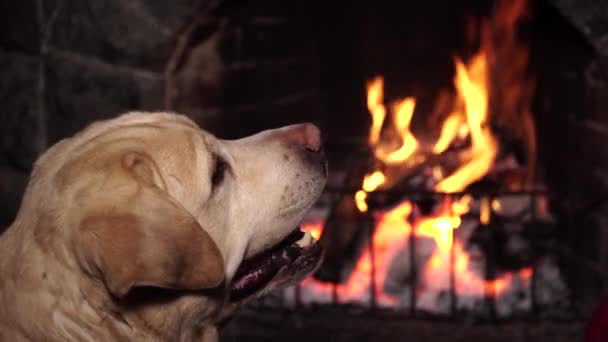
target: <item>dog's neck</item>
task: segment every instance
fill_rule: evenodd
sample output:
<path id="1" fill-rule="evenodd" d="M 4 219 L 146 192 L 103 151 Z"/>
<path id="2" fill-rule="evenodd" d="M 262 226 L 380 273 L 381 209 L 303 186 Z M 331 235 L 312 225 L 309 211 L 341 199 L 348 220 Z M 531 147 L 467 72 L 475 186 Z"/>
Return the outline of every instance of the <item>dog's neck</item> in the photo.
<path id="1" fill-rule="evenodd" d="M 17 222 L 0 237 L 0 249 L 3 253 L 0 264 L 0 340 L 13 341 L 135 341 L 216 341 L 215 318 L 222 302 L 196 293 L 177 296 L 167 301 L 157 301 L 151 304 L 141 303 L 135 306 L 121 304 L 112 298 L 102 282 L 85 274 L 61 253 L 61 248 L 49 245 L 54 242 L 36 240 L 32 230 L 24 229 Z M 48 253 L 52 250 L 58 253 Z"/>
<path id="2" fill-rule="evenodd" d="M 80 287 L 81 280 L 70 264 L 60 256 L 52 241 L 37 241 L 33 230 L 23 228 L 18 222 L 10 227 L 4 235 L 0 237 L 0 248 L 3 252 L 3 257 L 0 263 L 0 273 L 4 276 L 0 280 L 0 325 L 0 339 L 11 337 L 10 340 L 25 341 L 45 340 L 54 341 L 82 341 L 95 340 L 98 335 L 110 341 L 114 340 L 107 332 L 113 330 L 120 334 L 122 330 L 119 326 L 111 327 L 112 321 L 100 317 L 101 313 L 94 307 L 91 299 L 98 295 Z M 58 253 L 48 253 L 53 251 Z"/>

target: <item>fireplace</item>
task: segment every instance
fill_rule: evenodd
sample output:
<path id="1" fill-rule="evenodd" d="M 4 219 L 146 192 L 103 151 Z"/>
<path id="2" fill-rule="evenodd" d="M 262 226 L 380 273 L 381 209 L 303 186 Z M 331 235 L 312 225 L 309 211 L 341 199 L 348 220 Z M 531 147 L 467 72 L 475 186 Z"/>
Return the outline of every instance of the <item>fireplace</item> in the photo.
<path id="1" fill-rule="evenodd" d="M 481 336 L 493 342 L 524 328 L 532 341 L 581 339 L 582 324 L 606 293 L 608 261 L 607 171 L 605 139 L 608 134 L 608 120 L 603 115 L 608 87 L 608 68 L 605 45 L 608 14 L 604 5 L 563 0 L 495 1 L 341 1 L 292 4 L 269 0 L 196 2 L 183 0 L 170 5 L 156 1 L 108 2 L 104 6 L 73 0 L 63 0 L 42 5 L 31 0 L 11 9 L 0 37 L 0 64 L 6 75 L 2 89 L 6 111 L 2 142 L 1 185 L 5 205 L 0 216 L 5 224 L 12 219 L 33 160 L 46 147 L 92 121 L 134 109 L 179 110 L 222 138 L 235 138 L 264 129 L 302 121 L 313 121 L 324 130 L 330 169 L 328 189 L 302 225 L 326 246 L 326 261 L 312 277 L 291 288 L 271 293 L 248 305 L 237 319 L 226 323 L 225 339 L 273 340 L 300 335 L 304 339 L 342 336 L 342 340 L 394 340 L 407 334 L 415 339 L 456 340 Z M 35 16 L 36 30 L 24 29 L 18 22 Z M 387 327 L 393 334 L 374 331 L 373 326 Z M 451 336 L 453 328 L 463 332 L 461 337 Z"/>
<path id="2" fill-rule="evenodd" d="M 367 118 L 348 120 L 364 122 L 341 138 L 356 152 L 338 157 L 340 181 L 330 185 L 326 192 L 329 199 L 313 212 L 303 228 L 321 239 L 327 250 L 325 262 L 312 278 L 293 288 L 270 295 L 256 305 L 263 307 L 296 308 L 306 307 L 343 306 L 374 312 L 378 309 L 413 317 L 425 316 L 454 318 L 468 315 L 482 321 L 523 318 L 580 319 L 584 318 L 586 295 L 581 290 L 580 260 L 569 236 L 563 236 L 565 223 L 577 225 L 576 218 L 591 215 L 598 202 L 571 217 L 573 208 L 562 211 L 563 194 L 551 187 L 555 174 L 541 165 L 560 151 L 551 151 L 543 135 L 554 131 L 552 120 L 562 112 L 560 100 L 553 99 L 557 74 L 568 68 L 572 73 L 593 71 L 593 55 L 576 31 L 548 3 L 523 1 L 491 3 L 456 5 L 446 18 L 431 13 L 419 21 L 447 22 L 452 31 L 415 34 L 398 43 L 399 30 L 415 30 L 417 24 L 426 29 L 434 24 L 412 22 L 401 15 L 408 5 L 379 4 L 360 17 L 362 53 L 358 55 L 364 86 L 359 98 Z M 577 47 L 577 52 L 559 61 L 546 61 L 563 46 Z M 449 155 L 460 145 L 473 155 L 465 166 L 461 157 Z M 488 96 L 489 109 L 479 109 L 468 96 Z M 424 38 L 447 42 L 437 47 L 422 41 L 413 47 L 411 41 Z M 449 95 L 437 84 L 446 84 L 455 83 L 456 95 Z M 492 116 L 484 128 L 486 119 L 473 117 L 477 111 Z M 552 34 L 570 38 L 557 44 Z M 463 129 L 466 142 L 458 140 L 459 129 Z M 358 136 L 352 132 L 362 128 L 365 132 Z M 466 94 L 481 89 L 485 94 Z M 415 14 L 426 13 L 423 5 Z M 560 32 L 545 33 L 550 28 Z M 463 114 L 456 120 L 454 113 Z"/>

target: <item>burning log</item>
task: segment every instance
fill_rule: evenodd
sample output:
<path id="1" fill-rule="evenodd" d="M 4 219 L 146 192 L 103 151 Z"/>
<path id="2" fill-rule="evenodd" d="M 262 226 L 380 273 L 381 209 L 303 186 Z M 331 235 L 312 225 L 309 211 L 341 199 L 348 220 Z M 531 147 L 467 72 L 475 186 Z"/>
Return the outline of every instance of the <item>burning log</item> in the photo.
<path id="1" fill-rule="evenodd" d="M 369 215 L 358 211 L 352 195 L 342 197 L 327 220 L 323 235 L 320 240 L 325 250 L 325 256 L 324 261 L 319 270 L 315 273 L 314 277 L 319 280 L 336 283 L 342 283 L 347 280 L 362 252 L 369 240 L 369 237 L 373 228 L 373 221 Z"/>
<path id="2" fill-rule="evenodd" d="M 372 217 L 358 208 L 352 193 L 346 193 L 341 196 L 326 221 L 324 232 L 320 240 L 326 251 L 324 263 L 315 275 L 315 279 L 337 283 L 341 283 L 348 279 L 362 251 L 368 244 L 374 223 Z M 368 193 L 370 209 L 385 209 L 394 206 L 403 201 L 403 195 L 429 188 L 428 180 L 432 178 L 423 172 L 437 166 L 443 169 L 455 169 L 460 162 L 460 150 L 452 149 L 444 152 L 412 163 L 412 167 L 388 167 L 385 171 L 388 180 L 381 186 L 390 190 Z M 363 177 L 370 169 L 366 162 L 358 161 L 354 172 L 347 179 L 347 188 L 358 188 Z M 436 198 L 417 198 L 417 203 L 422 208 L 436 205 Z M 414 162 L 418 158 L 412 158 Z M 425 206 L 425 202 L 431 204 Z"/>
<path id="3" fill-rule="evenodd" d="M 434 187 L 434 177 L 428 174 L 434 169 L 441 170 L 452 170 L 458 167 L 460 163 L 460 150 L 452 149 L 437 155 L 428 156 L 410 167 L 404 167 L 390 168 L 385 171 L 388 180 L 381 188 L 390 190 L 379 191 L 370 193 L 368 203 L 371 209 L 385 209 L 393 207 L 403 201 L 404 197 L 409 194 L 427 192 Z M 419 195 L 417 199 L 425 200 Z"/>
<path id="4" fill-rule="evenodd" d="M 552 223 L 545 221 L 538 220 L 526 222 L 510 222 L 506 219 L 495 217 L 489 226 L 478 226 L 468 241 L 469 245 L 477 245 L 491 264 L 492 271 L 490 275 L 492 279 L 506 273 L 518 271 L 526 268 L 533 267 L 539 256 L 544 255 L 548 252 L 541 242 L 551 241 L 555 227 Z"/>
<path id="5" fill-rule="evenodd" d="M 367 214 L 360 211 L 355 203 L 354 194 L 350 192 L 344 192 L 337 200 L 328 217 L 320 241 L 325 251 L 324 262 L 314 276 L 318 280 L 336 283 L 341 283 L 347 280 L 362 251 L 369 240 L 373 226 L 372 218 Z M 354 159 L 350 174 L 345 177 L 345 188 L 358 188 L 361 184 L 361 180 L 369 169 L 369 158 L 363 158 Z"/>
<path id="6" fill-rule="evenodd" d="M 415 240 L 416 248 L 416 252 L 413 259 L 414 263 L 412 265 L 412 254 L 408 246 L 404 246 L 395 256 L 392 260 L 388 269 L 385 281 L 383 285 L 385 293 L 398 297 L 403 296 L 407 290 L 411 291 L 410 285 L 416 281 L 415 270 L 420 270 L 428 261 L 431 257 L 436 247 L 434 241 L 430 238 L 423 238 Z"/>

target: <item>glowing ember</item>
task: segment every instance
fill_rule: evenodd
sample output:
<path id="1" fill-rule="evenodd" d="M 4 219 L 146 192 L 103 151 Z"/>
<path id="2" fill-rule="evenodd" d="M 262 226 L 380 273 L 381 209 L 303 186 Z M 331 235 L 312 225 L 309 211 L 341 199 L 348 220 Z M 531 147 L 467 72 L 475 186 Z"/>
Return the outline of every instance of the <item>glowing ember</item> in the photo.
<path id="1" fill-rule="evenodd" d="M 457 242 L 454 246 L 454 273 L 456 276 L 456 281 L 455 292 L 461 296 L 473 296 L 480 297 L 489 294 L 495 296 L 509 290 L 514 277 L 514 273 L 506 273 L 499 277 L 493 280 L 485 280 L 470 269 L 471 259 L 470 255 L 465 251 L 461 243 Z M 441 252 L 434 254 L 428 262 L 424 272 L 424 284 L 427 289 L 434 289 L 440 291 L 449 289 L 449 284 L 447 277 L 449 274 L 450 256 L 450 252 Z M 529 280 L 532 273 L 531 269 L 527 268 L 518 272 L 519 278 L 525 281 Z"/>
<path id="2" fill-rule="evenodd" d="M 375 248 L 375 264 L 379 266 L 382 265 L 388 265 L 396 253 L 403 245 L 407 243 L 408 236 L 411 232 L 411 228 L 406 219 L 412 211 L 412 205 L 408 202 L 404 202 L 393 210 L 380 216 L 377 222 L 373 243 Z M 358 260 L 350 277 L 346 283 L 337 285 L 336 289 L 339 294 L 340 300 L 349 301 L 353 301 L 360 300 L 369 290 L 372 279 L 370 276 L 372 264 L 372 257 L 369 249 L 366 249 Z M 325 292 L 333 290 L 330 284 L 321 283 L 309 278 L 302 283 L 302 286 L 308 287 L 319 292 Z M 394 304 L 395 300 L 389 295 L 384 293 L 381 288 L 376 288 L 376 296 L 380 303 L 389 304 Z M 376 277 L 375 282 L 378 284 L 383 284 L 386 278 L 387 272 L 387 267 L 378 267 L 376 270 Z"/>
<path id="3" fill-rule="evenodd" d="M 489 224 L 490 223 L 491 213 L 491 206 L 489 198 L 485 197 L 481 199 L 480 214 L 480 222 L 485 225 Z"/>
<path id="4" fill-rule="evenodd" d="M 300 228 L 301 231 L 306 232 L 310 232 L 311 236 L 317 240 L 320 239 L 324 224 L 322 221 L 318 221 L 320 222 L 308 222 L 303 224 Z"/>

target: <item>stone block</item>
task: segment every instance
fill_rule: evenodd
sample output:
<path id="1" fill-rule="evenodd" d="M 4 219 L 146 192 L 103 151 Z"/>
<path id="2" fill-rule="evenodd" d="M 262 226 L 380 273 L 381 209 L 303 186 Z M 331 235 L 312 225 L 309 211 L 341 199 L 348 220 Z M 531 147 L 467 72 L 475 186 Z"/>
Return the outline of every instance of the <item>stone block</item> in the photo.
<path id="1" fill-rule="evenodd" d="M 73 134 L 95 120 L 110 118 L 127 111 L 136 110 L 162 110 L 163 80 L 160 74 L 134 68 L 117 65 L 71 52 L 58 50 L 52 50 L 48 57 L 45 71 L 46 83 L 46 92 L 45 105 L 48 112 L 47 117 L 49 143 L 54 143 L 60 139 Z"/>
<path id="2" fill-rule="evenodd" d="M 3 206 L 0 206 L 0 234 L 13 222 L 21 201 L 22 196 L 26 186 L 28 175 L 12 166 L 2 162 L 0 162 L 0 200 Z"/>
<path id="3" fill-rule="evenodd" d="M 40 1 L 31 0 L 14 1 L 4 1 L 0 2 L 0 44 L 6 47 L 10 47 L 31 53 L 38 53 L 40 45 L 40 30 L 38 12 L 38 4 Z"/>
<path id="4" fill-rule="evenodd" d="M 320 67 L 315 59 L 315 55 L 311 55 L 282 61 L 253 63 L 249 66 L 226 72 L 225 81 L 225 101 L 227 105 L 233 106 L 271 101 L 282 97 L 309 92 L 319 91 L 320 85 Z"/>
<path id="5" fill-rule="evenodd" d="M 39 58 L 34 56 L 0 50 L 0 98 L 2 98 L 2 106 L 0 114 L 2 121 L 0 128 L 0 148 L 5 161 L 22 170 L 29 171 L 33 162 L 46 146 L 46 134 L 41 109 L 39 105 Z"/>
<path id="6" fill-rule="evenodd" d="M 306 22 L 293 18 L 276 18 L 268 19 L 255 17 L 244 20 L 234 19 L 230 20 L 230 28 L 227 32 L 226 39 L 222 45 L 222 54 L 226 62 L 250 61 L 248 62 L 282 59 L 309 54 L 314 49 L 313 36 L 314 32 Z"/>
<path id="7" fill-rule="evenodd" d="M 118 0 L 99 1 L 91 0 L 63 0 L 55 21 L 49 44 L 53 47 L 83 55 L 100 58 L 109 63 L 159 71 L 163 70 L 172 51 L 179 31 L 186 27 L 191 19 L 196 15 L 200 1 L 182 0 L 168 2 L 143 0 L 126 1 Z"/>
<path id="8" fill-rule="evenodd" d="M 225 109 L 225 113 L 214 120 L 209 120 L 205 126 L 221 138 L 232 139 L 243 137 L 266 129 L 270 129 L 292 124 L 304 122 L 312 122 L 318 125 L 323 129 L 326 125 L 326 120 L 321 109 L 321 104 L 319 95 L 312 93 L 300 96 L 288 97 L 270 102 L 257 104 L 252 106 L 234 107 L 229 107 Z"/>

